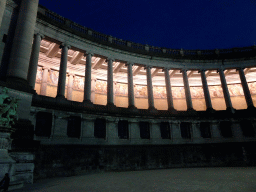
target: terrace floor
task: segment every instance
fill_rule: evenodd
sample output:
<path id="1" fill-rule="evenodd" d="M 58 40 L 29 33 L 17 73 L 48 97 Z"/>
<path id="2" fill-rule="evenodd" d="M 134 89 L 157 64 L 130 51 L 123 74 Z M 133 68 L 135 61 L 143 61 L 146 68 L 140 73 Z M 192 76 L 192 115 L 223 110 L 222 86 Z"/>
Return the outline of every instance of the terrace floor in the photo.
<path id="1" fill-rule="evenodd" d="M 15 192 L 59 192 L 115 192 L 113 191 L 122 192 L 162 192 L 166 191 L 171 192 L 229 192 L 233 191 L 250 192 L 256 191 L 256 167 L 231 167 L 227 168 L 185 168 L 173 169 L 151 170 L 140 171 L 120 172 L 110 172 L 90 174 L 86 175 L 69 177 L 48 179 L 42 180 L 37 182 L 32 185 L 28 185 L 21 189 L 13 191 Z"/>

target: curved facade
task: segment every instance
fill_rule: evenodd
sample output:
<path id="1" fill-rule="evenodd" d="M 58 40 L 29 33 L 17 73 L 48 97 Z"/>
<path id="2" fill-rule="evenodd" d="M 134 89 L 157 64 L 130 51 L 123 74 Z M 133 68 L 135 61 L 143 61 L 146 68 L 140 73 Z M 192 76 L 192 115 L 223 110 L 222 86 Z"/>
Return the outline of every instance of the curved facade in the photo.
<path id="1" fill-rule="evenodd" d="M 0 44 L 1 78 L 1 88 L 9 87 L 13 95 L 18 95 L 21 99 L 19 110 L 19 121 L 26 121 L 31 128 L 30 133 L 33 141 L 40 141 L 40 150 L 33 153 L 35 157 L 35 176 L 41 178 L 47 175 L 75 174 L 95 170 L 128 170 L 193 166 L 254 165 L 255 152 L 250 149 L 250 145 L 255 144 L 255 110 L 254 106 L 256 101 L 256 46 L 240 48 L 208 50 L 177 50 L 138 44 L 126 41 L 102 34 L 82 26 L 62 17 L 39 5 L 37 1 L 22 0 L 18 1 L 7 0 L 5 8 L 1 5 L 0 16 L 1 29 L 0 34 L 3 40 Z M 67 160 L 74 162 L 76 166 L 67 166 Z M 47 160 L 50 155 L 53 159 Z"/>

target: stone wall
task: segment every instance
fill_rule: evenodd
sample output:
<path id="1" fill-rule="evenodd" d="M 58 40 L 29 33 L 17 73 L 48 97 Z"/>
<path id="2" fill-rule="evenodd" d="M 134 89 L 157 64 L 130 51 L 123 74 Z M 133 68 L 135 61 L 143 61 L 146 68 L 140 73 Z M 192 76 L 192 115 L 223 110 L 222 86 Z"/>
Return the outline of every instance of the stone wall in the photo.
<path id="1" fill-rule="evenodd" d="M 256 142 L 250 143 L 232 143 L 214 144 L 192 145 L 181 145 L 149 146 L 113 146 L 109 147 L 105 146 L 87 146 L 71 145 L 67 146 L 63 145 L 42 145 L 35 158 L 35 165 L 34 178 L 37 179 L 47 178 L 57 176 L 69 176 L 104 171 L 122 171 L 135 170 L 156 169 L 167 168 L 188 167 L 239 166 L 255 166 L 256 151 L 250 146 L 254 146 Z"/>

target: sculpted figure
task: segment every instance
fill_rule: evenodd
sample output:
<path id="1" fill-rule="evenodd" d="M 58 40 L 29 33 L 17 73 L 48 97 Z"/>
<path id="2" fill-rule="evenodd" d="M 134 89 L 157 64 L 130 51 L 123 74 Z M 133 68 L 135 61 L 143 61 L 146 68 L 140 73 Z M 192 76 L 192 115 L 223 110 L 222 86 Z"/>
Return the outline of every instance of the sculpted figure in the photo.
<path id="1" fill-rule="evenodd" d="M 2 91 L 1 95 L 0 93 L 0 126 L 7 127 L 12 127 L 13 124 L 14 126 L 14 122 L 17 117 L 16 115 L 16 111 L 18 106 L 18 99 L 10 97 L 8 94 L 8 90 L 9 89 L 5 88 Z"/>

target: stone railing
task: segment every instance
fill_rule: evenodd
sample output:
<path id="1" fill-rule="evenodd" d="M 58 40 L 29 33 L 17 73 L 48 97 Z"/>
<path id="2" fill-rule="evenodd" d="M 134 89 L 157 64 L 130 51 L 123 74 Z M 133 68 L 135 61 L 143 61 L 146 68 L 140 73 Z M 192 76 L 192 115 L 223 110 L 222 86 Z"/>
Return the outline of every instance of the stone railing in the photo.
<path id="1" fill-rule="evenodd" d="M 48 23 L 56 24 L 60 27 L 66 29 L 64 30 L 70 29 L 79 35 L 84 34 L 86 38 L 93 41 L 97 41 L 99 43 L 106 44 L 106 43 L 110 46 L 115 47 L 119 49 L 127 50 L 131 52 L 137 52 L 141 54 L 144 54 L 152 56 L 166 57 L 170 57 L 176 59 L 207 59 L 211 60 L 216 59 L 220 60 L 227 59 L 247 57 L 255 57 L 256 53 L 256 46 L 245 47 L 239 48 L 223 49 L 207 50 L 193 50 L 173 49 L 153 46 L 136 43 L 120 39 L 104 34 L 98 32 L 83 26 L 61 16 L 55 13 L 40 5 L 39 7 L 38 14 L 39 18 L 46 19 Z"/>

